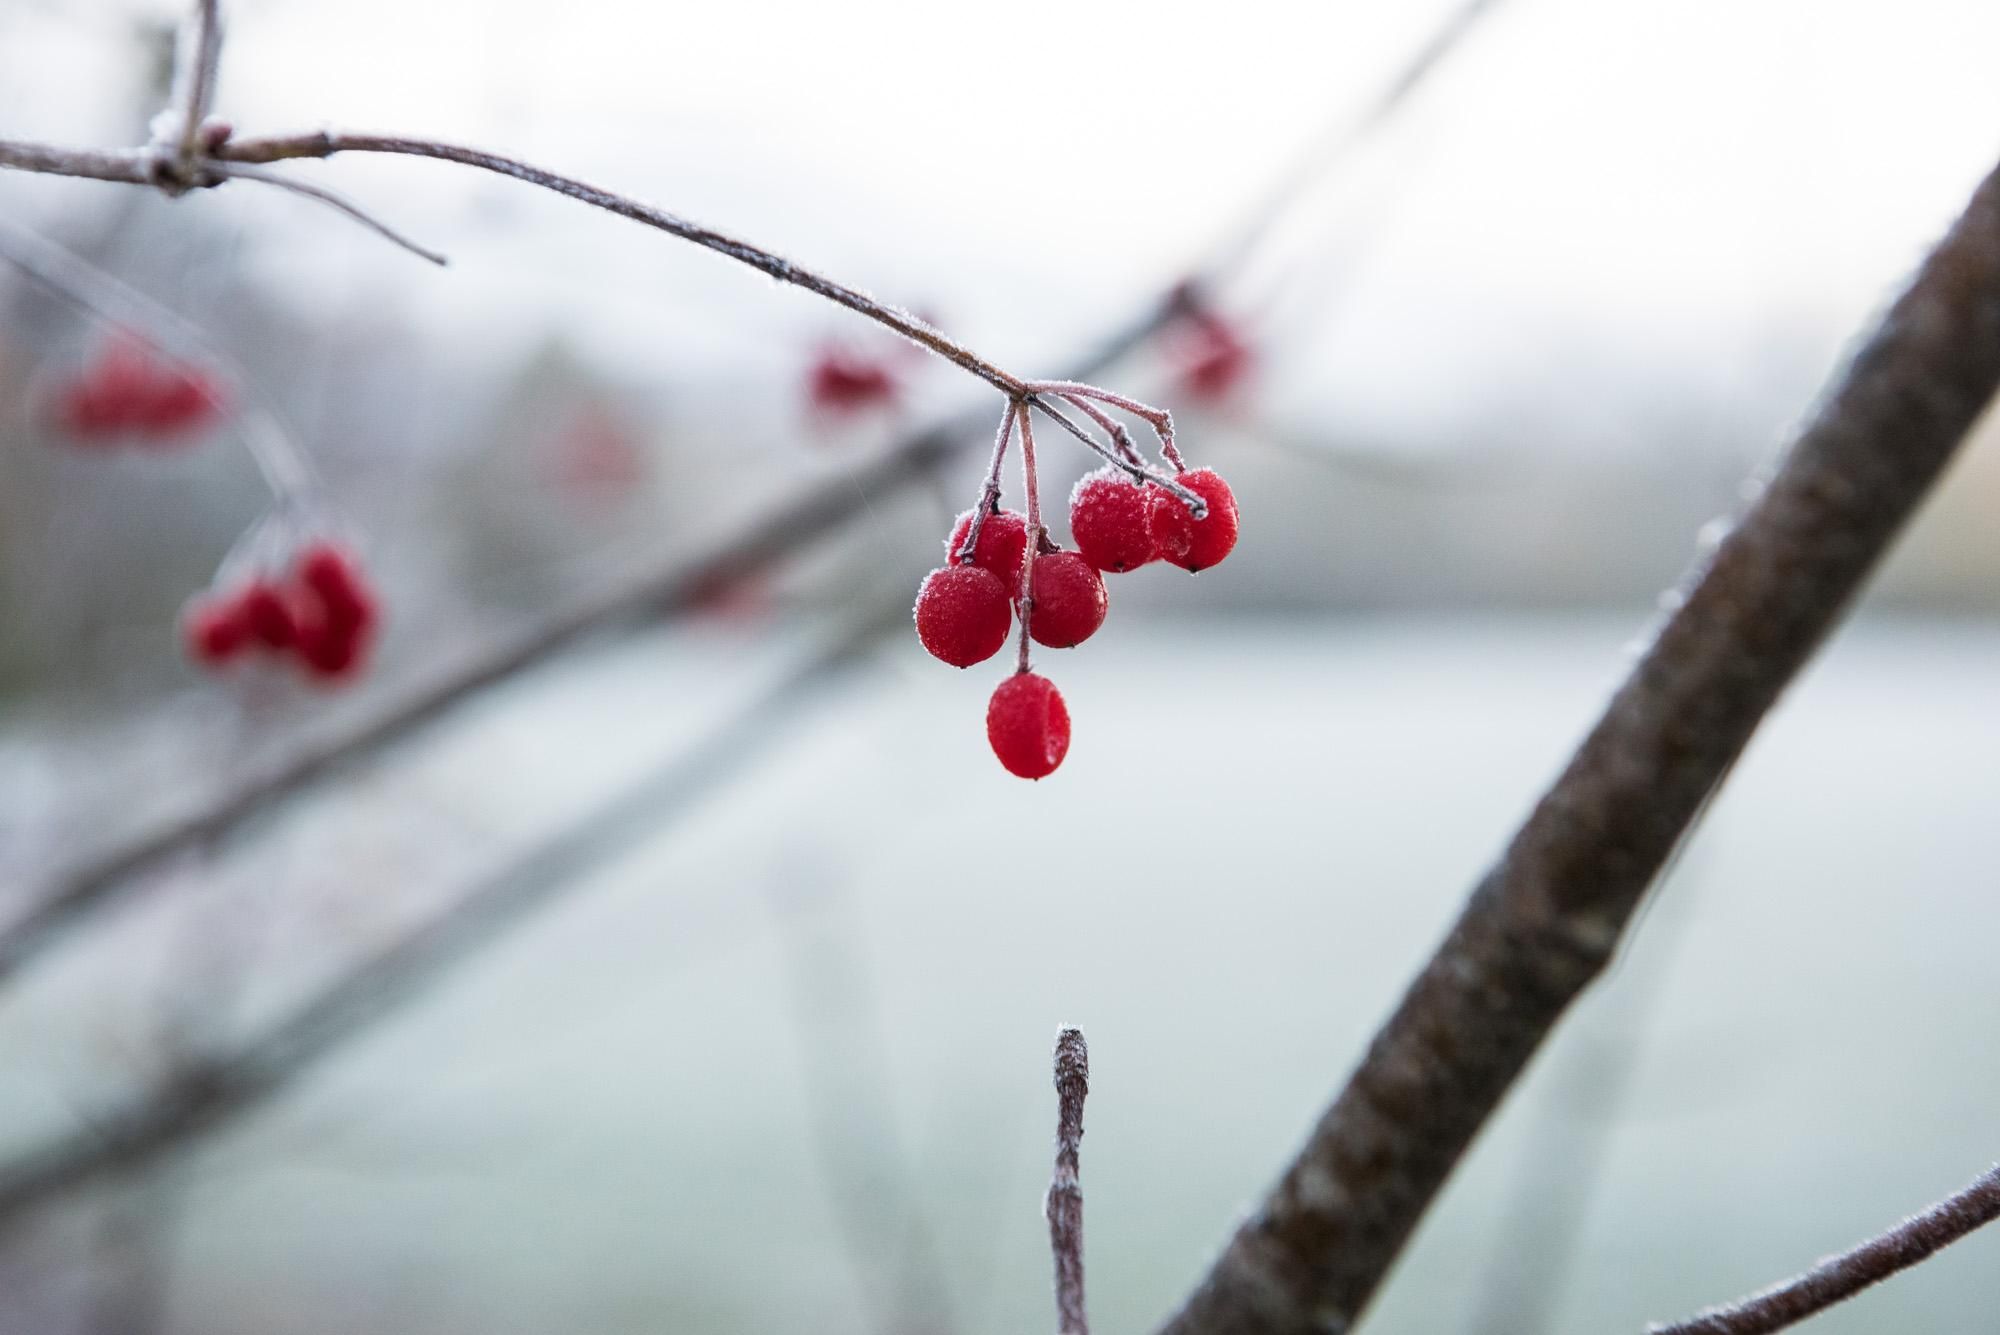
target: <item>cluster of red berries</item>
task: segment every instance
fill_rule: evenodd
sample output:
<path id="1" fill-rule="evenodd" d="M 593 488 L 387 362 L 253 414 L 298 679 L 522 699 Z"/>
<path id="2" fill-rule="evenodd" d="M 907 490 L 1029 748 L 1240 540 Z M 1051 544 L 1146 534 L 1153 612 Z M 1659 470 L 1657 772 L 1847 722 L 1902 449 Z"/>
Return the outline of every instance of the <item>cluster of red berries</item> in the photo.
<path id="1" fill-rule="evenodd" d="M 960 516 L 946 543 L 947 563 L 924 578 L 913 612 L 919 640 L 934 657 L 962 668 L 987 660 L 1005 645 L 1017 613 L 1022 616 L 1019 669 L 997 687 L 988 706 L 988 740 L 1004 768 L 1022 778 L 1041 779 L 1058 768 L 1069 747 L 1071 719 L 1054 683 L 1028 670 L 1028 640 L 1053 648 L 1071 648 L 1093 635 L 1105 620 L 1108 598 L 1102 574 L 1127 572 L 1161 559 L 1194 573 L 1220 563 L 1236 545 L 1239 522 L 1236 501 L 1224 480 L 1210 469 L 1181 470 L 1169 479 L 1131 463 L 1087 475 L 1071 493 L 1070 524 L 1076 551 L 1058 549 L 1040 527 L 1031 446 L 1022 410 L 1024 469 L 1030 496 L 1028 515 L 998 508 L 997 477 L 1010 423 L 1004 423 L 983 505 Z M 1169 452 L 1171 427 L 1160 413 Z"/>
<path id="2" fill-rule="evenodd" d="M 136 336 L 122 331 L 106 341 L 96 359 L 58 392 L 53 409 L 58 426 L 79 443 L 96 444 L 128 440 L 170 446 L 187 439 L 194 431 L 215 421 L 224 412 L 225 393 L 212 377 L 197 368 L 162 357 Z"/>
<path id="3" fill-rule="evenodd" d="M 183 621 L 188 656 L 204 668 L 219 669 L 251 654 L 292 658 L 310 678 L 328 684 L 346 683 L 358 675 L 370 650 L 380 616 L 376 596 L 356 560 L 346 549 L 330 541 L 316 540 L 302 547 L 288 570 L 260 574 L 224 592 L 212 592 L 190 602 Z"/>

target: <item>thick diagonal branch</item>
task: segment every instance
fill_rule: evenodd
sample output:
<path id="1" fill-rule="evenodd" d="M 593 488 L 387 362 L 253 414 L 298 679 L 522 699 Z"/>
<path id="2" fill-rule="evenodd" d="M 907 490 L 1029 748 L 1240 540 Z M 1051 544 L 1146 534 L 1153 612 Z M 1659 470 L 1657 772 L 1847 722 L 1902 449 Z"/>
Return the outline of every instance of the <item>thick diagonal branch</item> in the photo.
<path id="1" fill-rule="evenodd" d="M 1343 1332 L 1355 1323 L 1440 1186 L 1567 1006 L 1606 964 L 1631 913 L 1680 836 L 1782 691 L 1826 636 L 2000 386 L 2000 172 L 1982 182 L 1966 211 L 1838 379 L 1778 469 L 1703 569 L 1586 740 L 1492 869 L 1305 1145 L 1165 1329 L 1168 1335 Z"/>

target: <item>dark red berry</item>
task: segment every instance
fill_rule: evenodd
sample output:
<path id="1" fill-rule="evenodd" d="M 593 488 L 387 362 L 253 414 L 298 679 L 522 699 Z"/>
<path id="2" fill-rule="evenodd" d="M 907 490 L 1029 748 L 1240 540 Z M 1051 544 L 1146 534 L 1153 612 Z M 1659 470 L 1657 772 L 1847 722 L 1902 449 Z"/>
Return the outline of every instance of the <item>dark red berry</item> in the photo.
<path id="1" fill-rule="evenodd" d="M 995 575 L 1011 596 L 1018 592 L 1027 539 L 1025 517 L 1018 512 L 1004 510 L 988 514 L 981 527 L 974 555 L 974 565 Z M 946 564 L 959 564 L 958 552 L 966 537 L 973 512 L 968 511 L 960 515 L 946 544 Z"/>
<path id="2" fill-rule="evenodd" d="M 1039 555 L 1033 563 L 1032 586 L 1034 602 L 1029 623 L 1030 634 L 1036 641 L 1054 648 L 1072 647 L 1090 637 L 1103 623 L 1107 608 L 1107 595 L 1102 579 L 1092 565 L 1076 553 L 1063 551 Z"/>
<path id="3" fill-rule="evenodd" d="M 1123 473 L 1104 468 L 1081 479 L 1071 494 L 1070 527 L 1079 554 L 1097 569 L 1114 572 L 1130 571 L 1157 559 L 1158 551 L 1149 522 L 1150 504 L 1147 491 Z"/>
<path id="4" fill-rule="evenodd" d="M 1213 404 L 1223 403 L 1236 395 L 1256 368 L 1251 344 L 1230 320 L 1198 304 L 1188 309 L 1168 333 L 1169 357 L 1173 363 L 1180 393 L 1192 399 Z"/>
<path id="5" fill-rule="evenodd" d="M 1239 526 L 1238 508 L 1231 489 L 1214 470 L 1203 468 L 1180 474 L 1175 481 L 1202 497 L 1207 504 L 1207 517 L 1196 521 L 1181 500 L 1162 489 L 1156 489 L 1152 514 L 1152 529 L 1164 559 L 1193 573 L 1218 565 L 1236 545 Z"/>
<path id="6" fill-rule="evenodd" d="M 975 566 L 948 565 L 930 573 L 922 584 L 913 611 L 919 639 L 932 655 L 961 669 L 991 657 L 1005 643 L 1013 616 L 1006 588 L 994 574 Z"/>
<path id="7" fill-rule="evenodd" d="M 233 659 L 246 647 L 250 632 L 238 604 L 203 599 L 190 604 L 183 622 L 185 647 L 190 657 L 203 667 L 217 667 Z"/>
<path id="8" fill-rule="evenodd" d="M 1070 742 L 1070 719 L 1062 697 L 1054 685 L 1039 675 L 1023 672 L 1012 675 L 1000 684 L 990 699 L 986 723 L 990 743 L 1001 764 L 1013 775 L 1037 780 L 1053 772 L 1063 760 Z"/>
<path id="9" fill-rule="evenodd" d="M 273 584 L 258 582 L 247 587 L 240 596 L 235 609 L 256 641 L 267 648 L 282 649 L 292 647 L 297 637 L 297 623 L 283 589 Z"/>
<path id="10" fill-rule="evenodd" d="M 325 620 L 308 619 L 298 627 L 295 647 L 298 658 L 312 676 L 329 683 L 344 681 L 356 675 L 361 667 L 368 636 L 368 627 L 359 624 L 341 625 Z"/>
<path id="11" fill-rule="evenodd" d="M 372 623 L 374 616 L 373 597 L 353 558 L 341 547 L 323 540 L 312 543 L 301 552 L 295 567 L 297 580 L 318 602 L 325 621 L 335 626 L 354 628 Z"/>
<path id="12" fill-rule="evenodd" d="M 900 384 L 887 365 L 837 347 L 829 347 L 816 357 L 809 374 L 808 396 L 814 407 L 835 413 L 851 414 L 881 406 L 893 406 L 898 396 Z"/>

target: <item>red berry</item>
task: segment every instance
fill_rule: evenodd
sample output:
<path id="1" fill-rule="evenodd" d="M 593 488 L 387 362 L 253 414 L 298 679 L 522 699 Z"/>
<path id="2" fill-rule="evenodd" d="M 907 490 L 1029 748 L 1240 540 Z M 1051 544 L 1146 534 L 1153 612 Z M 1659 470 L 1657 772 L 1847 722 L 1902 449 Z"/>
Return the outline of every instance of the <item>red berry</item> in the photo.
<path id="1" fill-rule="evenodd" d="M 1052 683 L 1039 675 L 1023 672 L 1012 675 L 1002 682 L 990 699 L 987 717 L 988 740 L 1002 765 L 1015 776 L 1037 780 L 1053 772 L 1063 760 L 1070 742 L 1070 719 L 1061 695 Z"/>
<path id="2" fill-rule="evenodd" d="M 279 586 L 259 581 L 243 591 L 237 604 L 237 613 L 244 621 L 251 635 L 261 644 L 273 650 L 292 647 L 297 637 L 298 626 L 292 610 Z"/>
<path id="3" fill-rule="evenodd" d="M 989 658 L 1005 643 L 1013 617 L 1006 589 L 995 575 L 976 566 L 947 565 L 930 573 L 920 588 L 914 611 L 917 632 L 923 645 L 936 658 L 962 668 Z"/>
<path id="4" fill-rule="evenodd" d="M 1229 486 L 1213 470 L 1205 468 L 1179 474 L 1175 481 L 1202 497 L 1207 504 L 1207 517 L 1196 521 L 1182 501 L 1162 488 L 1155 492 L 1151 526 L 1164 559 L 1193 573 L 1219 564 L 1235 546 L 1239 527 L 1238 507 Z"/>
<path id="5" fill-rule="evenodd" d="M 1216 404 L 1228 400 L 1243 386 L 1255 366 L 1251 346 L 1230 322 L 1213 312 L 1197 309 L 1187 316 L 1174 337 L 1177 377 L 1181 392 L 1191 398 Z"/>
<path id="6" fill-rule="evenodd" d="M 1018 512 L 1004 510 L 988 514 L 981 527 L 974 554 L 973 565 L 995 575 L 1011 596 L 1017 594 L 1027 542 L 1025 517 Z M 966 537 L 973 512 L 967 511 L 959 517 L 946 544 L 946 564 L 959 564 L 958 552 Z"/>
<path id="7" fill-rule="evenodd" d="M 185 647 L 190 657 L 203 667 L 217 667 L 236 657 L 247 645 L 250 630 L 237 605 L 209 600 L 199 600 L 189 605 L 183 624 Z"/>
<path id="8" fill-rule="evenodd" d="M 317 600 L 328 624 L 350 629 L 371 624 L 375 616 L 372 596 L 352 557 L 342 548 L 326 541 L 317 541 L 303 550 L 295 565 L 297 579 Z"/>
<path id="9" fill-rule="evenodd" d="M 1063 551 L 1040 555 L 1034 561 L 1032 579 L 1033 605 L 1029 626 L 1031 636 L 1038 642 L 1056 648 L 1070 648 L 1088 638 L 1103 624 L 1107 608 L 1107 595 L 1103 581 L 1092 565 L 1076 553 Z"/>
<path id="10" fill-rule="evenodd" d="M 324 681 L 333 682 L 349 679 L 357 673 L 363 660 L 368 628 L 361 625 L 342 626 L 326 620 L 308 620 L 299 626 L 295 647 L 298 657 L 310 674 Z"/>
<path id="11" fill-rule="evenodd" d="M 1107 468 L 1084 476 L 1071 494 L 1070 527 L 1078 551 L 1094 568 L 1117 573 L 1135 569 L 1157 558 L 1158 549 L 1149 525 L 1150 502 L 1146 490 L 1122 473 Z"/>
<path id="12" fill-rule="evenodd" d="M 827 348 L 817 356 L 810 372 L 807 394 L 815 407 L 837 413 L 855 413 L 875 407 L 893 405 L 899 393 L 899 382 L 886 365 L 839 348 Z"/>

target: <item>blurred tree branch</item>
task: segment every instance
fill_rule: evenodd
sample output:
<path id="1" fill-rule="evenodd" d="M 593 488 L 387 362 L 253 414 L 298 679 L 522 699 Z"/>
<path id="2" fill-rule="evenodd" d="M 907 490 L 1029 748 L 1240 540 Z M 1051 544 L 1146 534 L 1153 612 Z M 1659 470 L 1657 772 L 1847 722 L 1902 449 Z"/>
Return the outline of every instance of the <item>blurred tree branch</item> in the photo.
<path id="1" fill-rule="evenodd" d="M 0 1230 L 38 1205 L 87 1184 L 142 1169 L 263 1103 L 353 1037 L 417 997 L 443 974 L 576 886 L 587 871 L 637 838 L 651 836 L 734 773 L 792 722 L 830 673 L 861 655 L 906 610 L 900 590 L 892 606 L 877 608 L 792 669 L 684 753 L 675 756 L 590 816 L 557 833 L 476 885 L 435 918 L 366 958 L 274 1024 L 226 1054 L 189 1058 L 168 1078 L 125 1109 L 0 1165 Z"/>
<path id="2" fill-rule="evenodd" d="M 1164 1330 L 1167 1335 L 1239 1335 L 1346 1331 L 1355 1324 L 1445 1178 L 1572 1000 L 1605 966 L 1642 895 L 1775 700 L 1831 630 L 2000 386 L 2000 171 L 1995 171 L 1846 368 L 1733 530 L 1690 576 L 1690 585 L 1595 727 L 1492 869 L 1297 1155 Z"/>

